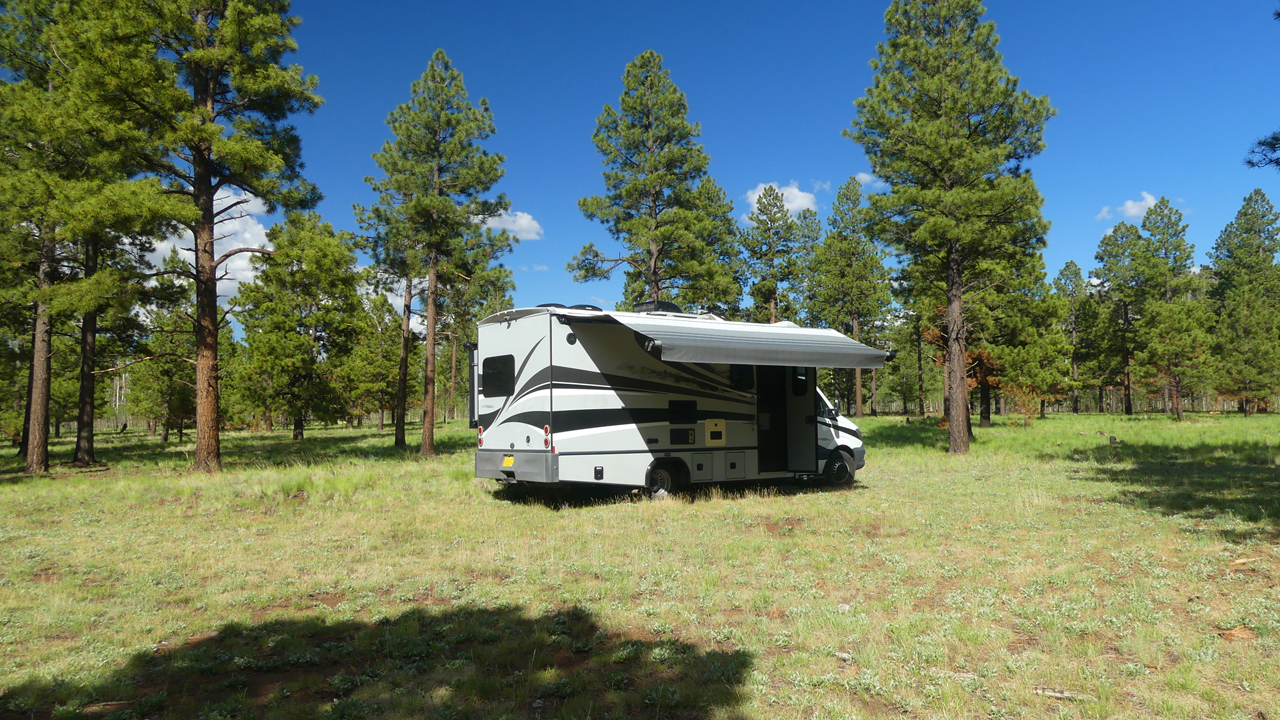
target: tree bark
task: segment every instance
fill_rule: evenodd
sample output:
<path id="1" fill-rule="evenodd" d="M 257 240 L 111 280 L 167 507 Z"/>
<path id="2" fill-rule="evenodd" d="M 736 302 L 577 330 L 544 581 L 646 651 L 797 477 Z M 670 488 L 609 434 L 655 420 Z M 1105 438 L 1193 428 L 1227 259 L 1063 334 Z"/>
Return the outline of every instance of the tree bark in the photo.
<path id="1" fill-rule="evenodd" d="M 396 400 L 393 410 L 393 420 L 395 427 L 395 435 L 394 446 L 400 448 L 407 447 L 406 428 L 408 369 L 408 360 L 410 347 L 411 331 L 410 325 L 412 301 L 413 283 L 411 278 L 406 278 L 401 331 L 401 344 L 398 371 Z"/>
<path id="2" fill-rule="evenodd" d="M 82 320 L 76 445 L 73 462 L 83 465 L 96 463 L 94 444 L 96 342 L 98 311 L 94 309 L 84 313 Z M 86 278 L 96 274 L 98 267 L 98 237 L 90 236 L 85 239 L 84 273 Z"/>
<path id="3" fill-rule="evenodd" d="M 51 379 L 52 314 L 48 299 L 42 295 L 36 304 L 32 354 L 30 415 L 26 459 L 26 471 L 33 474 L 47 472 L 49 467 L 48 444 Z M 37 288 L 47 292 L 52 282 L 54 245 L 52 238 L 46 236 L 43 240 L 37 275 Z"/>
<path id="4" fill-rule="evenodd" d="M 991 388 L 989 383 L 985 378 L 979 383 L 980 399 L 980 427 L 984 428 L 988 428 L 992 427 L 991 396 Z"/>
<path id="5" fill-rule="evenodd" d="M 29 365 L 26 394 L 24 409 L 24 417 L 17 457 L 26 457 L 30 434 L 30 421 L 33 392 L 34 372 L 34 365 Z M 32 310 L 32 337 L 30 349 L 33 354 L 34 351 L 36 330 L 34 321 L 35 315 L 35 306 Z"/>
<path id="6" fill-rule="evenodd" d="M 855 418 L 863 418 L 863 403 L 862 380 L 862 369 L 856 368 L 854 372 L 854 388 L 855 410 Z"/>
<path id="7" fill-rule="evenodd" d="M 877 371 L 876 369 L 871 369 L 871 391 L 870 413 L 873 417 L 878 415 L 877 406 L 878 394 Z"/>
<path id="8" fill-rule="evenodd" d="M 1045 399 L 1040 399 L 1040 407 L 1039 418 L 1043 420 L 1043 419 L 1047 419 L 1046 408 L 1047 403 Z"/>
<path id="9" fill-rule="evenodd" d="M 946 312 L 949 380 L 948 395 L 950 400 L 949 433 L 949 454 L 966 454 L 969 448 L 968 415 L 968 395 L 964 333 L 963 282 L 961 261 L 957 249 L 953 248 L 948 257 L 947 278 L 947 305 Z M 956 413 L 965 413 L 965 422 L 961 423 Z"/>
<path id="10" fill-rule="evenodd" d="M 426 300 L 426 334 L 423 415 L 423 424 L 421 444 L 419 452 L 420 457 L 430 457 L 435 455 L 434 439 L 436 356 L 436 303 L 438 259 L 433 253 L 430 259 Z"/>
<path id="11" fill-rule="evenodd" d="M 917 346 L 917 371 L 919 411 L 919 415 L 923 418 L 926 414 L 923 358 L 923 353 L 922 346 L 923 344 L 921 323 L 917 317 L 917 330 L 916 334 Z"/>
<path id="12" fill-rule="evenodd" d="M 305 423 L 304 417 L 300 416 L 293 417 L 292 441 L 300 441 L 304 439 Z"/>
<path id="13" fill-rule="evenodd" d="M 193 168 L 194 182 L 191 190 L 201 217 L 194 228 L 195 264 L 195 318 L 194 327 L 196 346 L 195 420 L 196 438 L 193 467 L 196 471 L 213 473 L 221 471 L 219 412 L 217 273 L 215 263 L 215 191 L 208 159 L 198 159 Z M 197 103 L 204 83 L 196 81 Z"/>
<path id="14" fill-rule="evenodd" d="M 378 431 L 383 431 L 385 422 L 385 409 L 380 405 L 378 411 Z"/>
<path id="15" fill-rule="evenodd" d="M 1181 392 L 1179 387 L 1179 383 L 1175 380 L 1169 384 L 1168 388 L 1171 399 L 1173 412 L 1177 421 L 1181 422 L 1184 418 Z"/>
<path id="16" fill-rule="evenodd" d="M 451 420 L 456 418 L 456 398 L 457 376 L 457 340 L 455 335 L 451 341 L 451 370 L 450 379 L 449 408 L 446 417 Z"/>

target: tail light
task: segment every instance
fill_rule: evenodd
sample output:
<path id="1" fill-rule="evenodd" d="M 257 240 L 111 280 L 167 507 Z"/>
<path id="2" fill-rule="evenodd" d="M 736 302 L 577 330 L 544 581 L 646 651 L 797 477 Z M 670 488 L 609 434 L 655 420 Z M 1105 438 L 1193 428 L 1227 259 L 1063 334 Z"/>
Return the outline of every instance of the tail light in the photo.
<path id="1" fill-rule="evenodd" d="M 548 438 L 544 438 L 544 448 L 549 448 L 550 446 L 550 439 Z"/>
<path id="2" fill-rule="evenodd" d="M 478 447 L 483 447 L 483 427 L 477 427 L 478 435 L 477 439 Z"/>

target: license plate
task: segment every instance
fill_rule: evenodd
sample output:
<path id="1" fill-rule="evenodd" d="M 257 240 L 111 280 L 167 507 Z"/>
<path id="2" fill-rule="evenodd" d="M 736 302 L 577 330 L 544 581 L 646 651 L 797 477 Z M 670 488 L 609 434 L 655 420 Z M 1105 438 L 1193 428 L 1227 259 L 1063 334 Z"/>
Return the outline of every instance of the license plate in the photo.
<path id="1" fill-rule="evenodd" d="M 503 460 L 502 467 L 512 467 L 514 464 L 514 456 L 510 455 L 506 455 Z"/>

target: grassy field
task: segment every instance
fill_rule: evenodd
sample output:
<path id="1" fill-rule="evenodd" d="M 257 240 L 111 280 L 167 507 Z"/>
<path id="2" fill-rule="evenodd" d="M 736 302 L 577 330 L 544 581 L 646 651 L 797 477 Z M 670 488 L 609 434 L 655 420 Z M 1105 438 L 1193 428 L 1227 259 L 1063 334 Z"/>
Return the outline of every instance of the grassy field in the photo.
<path id="1" fill-rule="evenodd" d="M 1163 418 L 1066 417 L 981 431 L 970 457 L 947 458 L 943 429 L 896 418 L 865 421 L 869 463 L 852 489 L 725 488 L 665 501 L 569 494 L 512 497 L 471 476 L 471 432 L 456 424 L 445 431 L 443 457 L 424 463 L 391 451 L 389 433 L 313 429 L 308 440 L 230 434 L 224 441 L 229 470 L 217 478 L 186 473 L 189 449 L 135 434 L 100 438 L 102 468 L 57 467 L 48 478 L 24 478 L 15 459 L 0 463 L 0 717 L 185 718 L 1025 718 L 1064 717 L 1280 718 L 1280 418 L 1214 416 L 1175 424 Z"/>

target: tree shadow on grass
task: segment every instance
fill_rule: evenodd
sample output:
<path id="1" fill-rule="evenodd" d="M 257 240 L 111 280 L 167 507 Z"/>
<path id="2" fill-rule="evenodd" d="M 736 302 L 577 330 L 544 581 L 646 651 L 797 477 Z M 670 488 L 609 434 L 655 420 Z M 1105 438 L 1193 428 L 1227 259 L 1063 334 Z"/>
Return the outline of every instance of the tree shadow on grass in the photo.
<path id="1" fill-rule="evenodd" d="M 220 632 L 134 655 L 126 666 L 98 685 L 80 685 L 55 678 L 28 681 L 0 696 L 0 719 L 35 718 L 328 718 L 572 718 L 641 717 L 697 719 L 723 715 L 743 703 L 743 686 L 754 659 L 745 651 L 704 650 L 679 640 L 631 636 L 602 629 L 587 610 L 575 607 L 531 618 L 515 607 L 414 608 L 394 618 L 372 622 L 333 622 L 317 616 L 224 627 Z"/>
<path id="2" fill-rule="evenodd" d="M 1067 454 L 1067 460 L 1086 463 L 1093 479 L 1122 484 L 1124 488 L 1117 497 L 1119 501 L 1156 509 L 1166 515 L 1180 515 L 1199 521 L 1236 520 L 1237 528 L 1217 527 L 1216 532 L 1227 540 L 1236 541 L 1264 538 L 1274 541 L 1280 538 L 1280 445 L 1256 441 L 1239 441 L 1180 446 L 1145 443 L 1129 443 L 1074 450 Z M 1046 459 L 1060 459 L 1061 455 L 1045 455 Z"/>
<path id="3" fill-rule="evenodd" d="M 927 449 L 946 450 L 948 441 L 948 429 L 944 426 L 940 426 L 941 419 L 937 417 L 920 418 L 916 417 L 908 417 L 902 422 L 879 422 L 862 428 L 864 442 L 868 448 L 902 448 L 917 447 Z"/>

